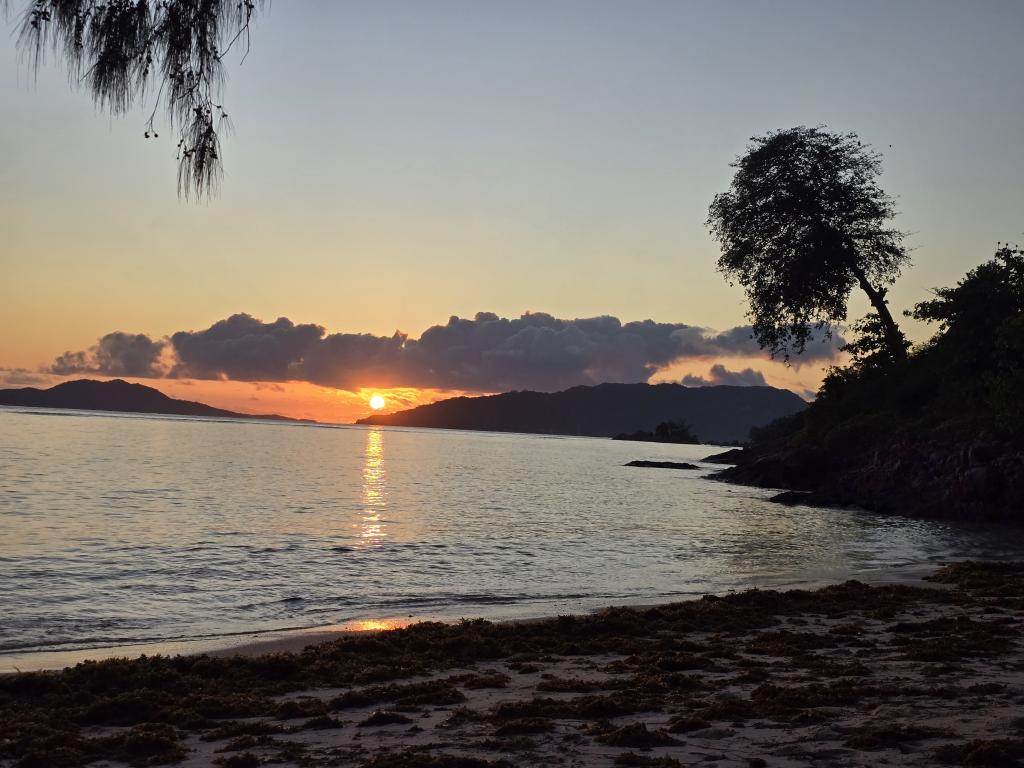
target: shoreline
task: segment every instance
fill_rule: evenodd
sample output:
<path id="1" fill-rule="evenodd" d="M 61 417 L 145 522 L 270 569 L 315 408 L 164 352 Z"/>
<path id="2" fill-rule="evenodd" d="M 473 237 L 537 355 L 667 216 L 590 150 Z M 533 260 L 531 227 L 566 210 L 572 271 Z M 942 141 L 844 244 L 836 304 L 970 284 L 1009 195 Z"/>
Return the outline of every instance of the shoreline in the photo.
<path id="1" fill-rule="evenodd" d="M 812 590 L 753 590 L 648 607 L 613 607 L 591 614 L 514 622 L 426 622 L 401 629 L 347 633 L 297 652 L 272 641 L 222 655 L 112 659 L 66 670 L 0 676 L 0 765 L 71 767 L 102 759 L 135 765 L 180 764 L 185 766 L 348 765 L 369 768 L 500 768 L 540 765 L 682 766 L 697 763 L 722 766 L 875 765 L 1017 765 L 1024 751 L 1024 563 L 963 563 L 943 566 L 930 577 L 931 586 L 846 582 Z"/>
<path id="2" fill-rule="evenodd" d="M 588 607 L 571 610 L 510 611 L 487 614 L 478 611 L 468 615 L 440 613 L 360 619 L 308 627 L 244 631 L 199 637 L 133 642 L 66 649 L 48 649 L 0 653 L 0 676 L 34 672 L 53 672 L 84 662 L 96 662 L 114 659 L 135 659 L 145 656 L 190 656 L 205 655 L 215 658 L 248 657 L 271 653 L 299 652 L 315 645 L 348 636 L 399 629 L 423 622 L 437 622 L 451 625 L 468 620 L 480 620 L 503 624 L 529 623 L 554 619 L 561 615 L 586 616 L 615 608 L 645 610 L 711 595 L 719 597 L 747 590 L 767 590 L 818 589 L 836 582 L 825 580 L 795 580 L 779 583 L 750 584 L 742 589 L 714 590 L 699 590 L 670 597 L 661 596 L 650 601 L 597 602 L 604 598 L 593 598 L 582 603 L 594 603 Z M 872 586 L 903 585 L 933 589 L 939 587 L 924 579 L 937 565 L 915 563 L 905 567 L 911 574 L 900 577 L 898 568 L 884 569 L 881 578 L 868 578 L 862 573 L 859 579 Z"/>

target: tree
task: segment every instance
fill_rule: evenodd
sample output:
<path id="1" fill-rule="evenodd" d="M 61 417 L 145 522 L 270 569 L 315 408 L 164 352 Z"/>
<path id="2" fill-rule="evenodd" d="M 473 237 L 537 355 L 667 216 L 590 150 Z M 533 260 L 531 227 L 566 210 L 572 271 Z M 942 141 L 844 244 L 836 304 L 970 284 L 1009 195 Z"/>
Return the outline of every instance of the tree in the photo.
<path id="1" fill-rule="evenodd" d="M 801 353 L 815 328 L 830 331 L 834 324 L 846 321 L 848 297 L 856 284 L 866 293 L 877 315 L 890 359 L 904 360 L 907 345 L 887 306 L 886 291 L 910 259 L 902 245 L 903 233 L 887 225 L 896 212 L 894 201 L 878 186 L 882 156 L 861 142 L 854 133 L 842 134 L 801 126 L 753 138 L 745 153 L 732 164 L 736 171 L 729 190 L 714 197 L 707 224 L 722 248 L 717 269 L 745 288 L 755 339 L 773 354 Z"/>
<path id="2" fill-rule="evenodd" d="M 937 323 L 948 344 L 957 344 L 959 358 L 968 355 L 968 363 L 990 359 L 994 352 L 1000 328 L 1009 321 L 1019 319 L 1024 312 L 1024 250 L 1000 243 L 993 258 L 970 271 L 955 287 L 935 289 L 933 299 L 918 303 L 908 315 L 924 322 Z"/>
<path id="3" fill-rule="evenodd" d="M 887 342 L 886 329 L 879 315 L 872 313 L 854 322 L 851 327 L 854 335 L 852 340 L 843 345 L 840 350 L 850 355 L 853 369 L 865 371 L 885 369 L 897 361 Z M 902 344 L 903 358 L 911 343 L 903 338 Z"/>
<path id="4" fill-rule="evenodd" d="M 949 369 L 956 370 L 956 378 L 978 383 L 986 388 L 988 401 L 992 407 L 1002 428 L 1020 435 L 1024 432 L 1024 283 L 1024 249 L 1000 244 L 993 258 L 972 270 L 955 286 L 934 290 L 934 298 L 917 304 L 908 314 L 916 319 L 938 325 L 940 331 L 931 342 L 933 349 L 941 351 Z"/>
<path id="5" fill-rule="evenodd" d="M 210 195 L 217 187 L 223 175 L 220 135 L 230 129 L 228 114 L 219 101 L 224 79 L 223 59 L 236 45 L 248 52 L 251 23 L 265 0 L 31 0 L 22 18 L 18 43 L 32 66 L 38 68 L 49 49 L 66 63 L 71 81 L 88 87 L 97 106 L 113 115 L 123 115 L 155 90 L 156 96 L 144 133 L 146 139 L 158 135 L 153 121 L 162 104 L 172 128 L 178 128 L 178 191 L 186 197 Z"/>

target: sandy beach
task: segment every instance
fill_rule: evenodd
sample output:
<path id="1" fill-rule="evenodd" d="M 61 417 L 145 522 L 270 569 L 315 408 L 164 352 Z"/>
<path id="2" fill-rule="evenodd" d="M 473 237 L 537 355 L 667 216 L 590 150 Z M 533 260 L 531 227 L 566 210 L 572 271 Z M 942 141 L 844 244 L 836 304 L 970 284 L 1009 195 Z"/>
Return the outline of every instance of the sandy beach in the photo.
<path id="1" fill-rule="evenodd" d="M 416 766 L 723 766 L 1016 765 L 1024 755 L 1024 645 L 1024 565 L 960 564 L 939 569 L 928 587 L 840 584 L 813 591 L 752 591 L 649 608 L 613 608 L 591 615 L 518 623 L 423 623 L 396 630 L 344 634 L 304 649 L 307 638 L 213 656 L 155 657 L 85 663 L 63 671 L 0 677 L 0 759 L 5 766 L 158 765 Z"/>

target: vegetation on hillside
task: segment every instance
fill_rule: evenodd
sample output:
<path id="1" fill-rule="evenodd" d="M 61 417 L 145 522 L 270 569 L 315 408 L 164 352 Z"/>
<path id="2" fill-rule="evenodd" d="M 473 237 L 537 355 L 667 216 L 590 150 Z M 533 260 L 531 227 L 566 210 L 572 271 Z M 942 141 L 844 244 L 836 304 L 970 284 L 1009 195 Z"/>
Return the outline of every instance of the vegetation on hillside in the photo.
<path id="1" fill-rule="evenodd" d="M 937 325 L 936 335 L 901 359 L 893 359 L 879 325 L 870 317 L 857 325 L 858 337 L 846 348 L 853 358 L 848 366 L 830 371 L 815 402 L 807 410 L 752 431 L 753 445 L 739 467 L 725 472 L 726 477 L 743 482 L 817 492 L 822 501 L 856 503 L 875 509 L 935 515 L 1020 516 L 1024 485 L 1024 250 L 1000 245 L 993 258 L 969 272 L 956 286 L 935 290 L 933 298 L 916 305 L 907 315 Z"/>
<path id="2" fill-rule="evenodd" d="M 917 304 L 907 315 L 939 325 L 935 337 L 911 352 L 905 361 L 892 361 L 879 337 L 877 325 L 869 318 L 856 326 L 860 334 L 846 349 L 853 357 L 848 367 L 831 369 L 815 402 L 804 412 L 753 433 L 759 443 L 778 434 L 802 434 L 805 440 L 850 443 L 911 428 L 927 429 L 941 427 L 947 434 L 971 437 L 983 428 L 994 437 L 1018 443 L 1023 439 L 1024 411 L 1021 401 L 1024 390 L 1024 251 L 1002 246 L 991 260 L 970 271 L 955 287 L 936 290 L 934 298 Z"/>
<path id="3" fill-rule="evenodd" d="M 700 444 L 699 440 L 688 423 L 684 420 L 676 421 L 667 421 L 658 424 L 653 431 L 640 430 L 630 433 L 621 433 L 615 436 L 614 439 L 621 440 L 689 444 Z"/>

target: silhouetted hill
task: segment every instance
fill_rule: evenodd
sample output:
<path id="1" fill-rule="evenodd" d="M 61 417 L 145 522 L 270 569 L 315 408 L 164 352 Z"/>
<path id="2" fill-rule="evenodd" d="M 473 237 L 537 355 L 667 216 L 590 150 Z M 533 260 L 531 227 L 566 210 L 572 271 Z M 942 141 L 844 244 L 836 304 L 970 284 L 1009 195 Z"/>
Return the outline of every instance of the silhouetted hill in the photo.
<path id="1" fill-rule="evenodd" d="M 153 388 L 120 380 L 102 381 L 82 379 L 62 383 L 48 389 L 31 388 L 7 389 L 0 390 L 0 405 L 65 409 L 93 410 L 229 418 L 248 418 L 296 421 L 287 417 L 276 415 L 252 415 L 216 408 L 202 403 L 172 398 Z"/>
<path id="2" fill-rule="evenodd" d="M 764 386 L 752 387 L 722 386 L 689 388 L 676 384 L 602 384 L 595 386 L 580 386 L 556 393 L 520 391 L 482 397 L 458 397 L 391 414 L 369 416 L 356 423 L 366 424 L 610 437 L 622 433 L 653 430 L 664 421 L 685 421 L 701 441 L 722 443 L 746 440 L 752 427 L 762 426 L 777 418 L 801 411 L 807 404 L 792 392 Z"/>

